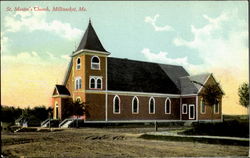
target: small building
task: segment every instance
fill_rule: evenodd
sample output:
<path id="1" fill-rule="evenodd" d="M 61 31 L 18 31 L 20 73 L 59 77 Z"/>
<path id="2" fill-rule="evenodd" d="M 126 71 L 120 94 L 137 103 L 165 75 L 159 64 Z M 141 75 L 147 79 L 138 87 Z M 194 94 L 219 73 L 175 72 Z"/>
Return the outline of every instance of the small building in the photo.
<path id="1" fill-rule="evenodd" d="M 90 116 L 85 117 L 85 122 L 100 123 L 118 123 L 141 122 L 165 122 L 188 121 L 204 121 L 215 120 L 220 121 L 222 114 L 222 97 L 217 104 L 212 106 L 207 106 L 200 95 L 204 88 L 201 84 L 205 85 L 217 83 L 212 73 L 201 74 L 192 76 L 181 66 L 177 65 L 162 64 L 110 57 L 110 52 L 106 51 L 102 45 L 90 21 L 82 39 L 78 47 L 71 56 L 71 60 L 62 85 L 56 85 L 52 96 L 53 116 L 54 119 L 65 119 L 63 109 L 68 100 L 76 101 L 77 100 L 88 103 Z"/>

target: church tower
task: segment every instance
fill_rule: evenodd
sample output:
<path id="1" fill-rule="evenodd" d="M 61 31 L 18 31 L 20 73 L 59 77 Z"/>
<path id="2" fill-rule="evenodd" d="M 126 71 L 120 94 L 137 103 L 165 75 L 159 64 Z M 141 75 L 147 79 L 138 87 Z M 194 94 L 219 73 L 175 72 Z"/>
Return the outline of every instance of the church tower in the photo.
<path id="1" fill-rule="evenodd" d="M 89 107 L 94 118 L 100 118 L 101 121 L 105 117 L 102 111 L 106 111 L 102 108 L 105 108 L 105 92 L 107 88 L 107 57 L 110 53 L 105 50 L 100 41 L 94 29 L 90 20 L 88 26 L 81 40 L 77 49 L 73 52 L 71 61 L 68 72 L 66 76 L 64 84 L 69 91 L 73 100 L 74 101 L 78 100 L 83 102 L 90 103 Z"/>

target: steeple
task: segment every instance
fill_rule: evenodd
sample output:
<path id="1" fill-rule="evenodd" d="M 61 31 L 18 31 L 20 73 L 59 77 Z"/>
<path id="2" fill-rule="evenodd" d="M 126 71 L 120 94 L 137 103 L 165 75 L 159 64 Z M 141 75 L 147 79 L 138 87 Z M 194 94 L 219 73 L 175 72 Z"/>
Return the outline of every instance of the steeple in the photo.
<path id="1" fill-rule="evenodd" d="M 85 49 L 97 51 L 107 52 L 102 45 L 93 27 L 92 28 L 91 19 L 89 19 L 89 23 L 87 28 L 81 41 L 77 49 L 76 48 L 76 52 L 82 49 Z"/>

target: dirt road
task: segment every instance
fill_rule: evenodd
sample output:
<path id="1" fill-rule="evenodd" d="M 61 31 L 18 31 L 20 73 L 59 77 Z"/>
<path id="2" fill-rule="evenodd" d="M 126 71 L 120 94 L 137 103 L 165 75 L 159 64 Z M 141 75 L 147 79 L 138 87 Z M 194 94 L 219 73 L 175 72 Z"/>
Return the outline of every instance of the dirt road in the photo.
<path id="1" fill-rule="evenodd" d="M 26 132 L 11 134 L 2 134 L 2 150 L 5 155 L 36 157 L 172 157 L 176 156 L 180 157 L 201 156 L 248 156 L 248 147 L 225 145 L 216 145 L 199 143 L 187 142 L 164 141 L 150 140 L 145 140 L 137 137 L 142 133 L 153 131 L 153 128 L 84 128 L 82 129 L 68 129 L 63 131 L 53 132 Z"/>

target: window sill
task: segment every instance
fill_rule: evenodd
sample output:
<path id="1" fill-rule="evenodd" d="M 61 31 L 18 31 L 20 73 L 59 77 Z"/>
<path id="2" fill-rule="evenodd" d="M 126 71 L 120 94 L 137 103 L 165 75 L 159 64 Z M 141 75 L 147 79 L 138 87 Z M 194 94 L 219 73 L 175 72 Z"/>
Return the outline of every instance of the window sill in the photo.
<path id="1" fill-rule="evenodd" d="M 97 69 L 91 68 L 91 70 L 100 70 L 102 69 Z"/>

